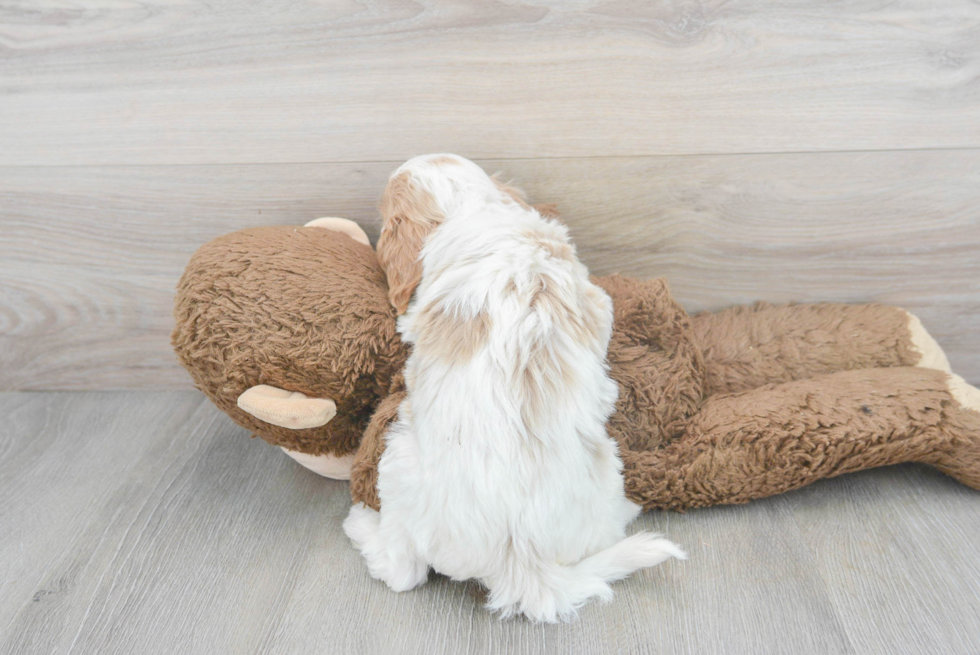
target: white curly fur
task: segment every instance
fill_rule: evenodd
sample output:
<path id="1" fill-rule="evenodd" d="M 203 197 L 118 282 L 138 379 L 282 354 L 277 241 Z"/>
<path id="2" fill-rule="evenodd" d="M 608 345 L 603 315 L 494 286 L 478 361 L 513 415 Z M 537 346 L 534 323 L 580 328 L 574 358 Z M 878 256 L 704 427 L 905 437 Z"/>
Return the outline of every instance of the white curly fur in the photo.
<path id="1" fill-rule="evenodd" d="M 413 349 L 406 367 L 407 395 L 390 430 L 379 468 L 380 513 L 360 505 L 353 507 L 343 527 L 366 560 L 371 574 L 399 592 L 425 582 L 429 567 L 458 580 L 477 578 L 489 588 L 489 607 L 507 617 L 519 613 L 540 621 L 568 620 L 589 597 L 612 598 L 611 582 L 684 553 L 670 541 L 646 532 L 625 537 L 625 529 L 640 508 L 625 498 L 618 448 L 604 428 L 619 393 L 604 361 L 612 326 L 612 304 L 605 292 L 591 283 L 563 225 L 518 202 L 471 161 L 449 155 L 432 155 L 411 160 L 394 174 L 411 173 L 411 193 L 428 194 L 418 205 L 437 203 L 442 219 L 427 235 L 421 251 L 422 275 L 407 311 L 399 321 L 399 331 Z"/>

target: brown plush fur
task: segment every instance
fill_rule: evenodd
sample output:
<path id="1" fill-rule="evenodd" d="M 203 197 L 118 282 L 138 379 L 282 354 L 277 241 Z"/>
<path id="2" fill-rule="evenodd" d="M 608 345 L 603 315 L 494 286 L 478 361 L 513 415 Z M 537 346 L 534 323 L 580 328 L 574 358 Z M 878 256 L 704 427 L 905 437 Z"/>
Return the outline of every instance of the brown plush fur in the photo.
<path id="1" fill-rule="evenodd" d="M 381 509 L 377 493 L 378 464 L 384 449 L 384 438 L 388 425 L 397 418 L 398 408 L 406 393 L 402 391 L 395 393 L 381 401 L 367 429 L 364 433 L 362 444 L 356 455 L 352 466 L 351 479 L 351 493 L 356 502 L 364 502 L 375 509 Z"/>
<path id="2" fill-rule="evenodd" d="M 348 454 L 357 450 L 367 423 L 381 399 L 398 388 L 407 353 L 395 329 L 395 314 L 388 301 L 384 274 L 373 251 L 345 235 L 320 228 L 268 227 L 241 231 L 216 239 L 195 252 L 178 286 L 174 314 L 176 325 L 172 337 L 173 348 L 198 387 L 233 420 L 269 442 L 309 454 Z M 260 383 L 335 401 L 338 415 L 323 427 L 294 430 L 265 423 L 236 407 L 237 398 L 245 390 Z"/>
<path id="3" fill-rule="evenodd" d="M 738 393 L 710 396 L 688 425 L 684 435 L 661 450 L 624 452 L 627 495 L 647 508 L 683 509 L 722 503 L 740 503 L 798 488 L 817 480 L 857 470 L 904 462 L 946 463 L 953 452 L 962 451 L 963 442 L 980 442 L 980 414 L 960 408 L 947 391 L 945 373 L 922 368 L 898 367 L 844 371 Z M 971 465 L 974 471 L 980 462 L 975 457 Z"/>
<path id="4" fill-rule="evenodd" d="M 980 413 L 962 408 L 948 392 L 946 373 L 909 366 L 917 361 L 905 312 L 877 305 L 761 305 L 690 318 L 671 297 L 666 282 L 613 276 L 594 280 L 614 299 L 614 327 L 607 358 L 621 393 L 608 430 L 621 446 L 627 495 L 645 507 L 681 509 L 720 503 L 739 503 L 800 487 L 815 480 L 865 468 L 907 461 L 928 462 L 974 488 L 980 488 Z M 269 442 L 309 454 L 356 452 L 351 485 L 354 500 L 377 508 L 376 479 L 387 426 L 395 418 L 403 390 L 402 370 L 408 353 L 397 337 L 385 276 L 373 251 L 343 235 L 318 228 L 276 227 L 233 233 L 204 246 L 192 259 L 178 289 L 173 342 L 180 359 L 202 391 L 234 419 Z M 338 416 L 321 428 L 293 431 L 260 422 L 236 407 L 237 395 L 258 383 L 335 400 Z"/>
<path id="5" fill-rule="evenodd" d="M 908 329 L 909 315 L 901 309 L 877 304 L 853 305 L 829 304 L 793 304 L 780 306 L 758 303 L 749 307 L 735 307 L 716 313 L 703 313 L 691 319 L 694 336 L 709 363 L 706 379 L 706 393 L 734 392 L 758 387 L 764 384 L 797 380 L 842 370 L 915 365 L 920 357 L 912 347 Z"/>

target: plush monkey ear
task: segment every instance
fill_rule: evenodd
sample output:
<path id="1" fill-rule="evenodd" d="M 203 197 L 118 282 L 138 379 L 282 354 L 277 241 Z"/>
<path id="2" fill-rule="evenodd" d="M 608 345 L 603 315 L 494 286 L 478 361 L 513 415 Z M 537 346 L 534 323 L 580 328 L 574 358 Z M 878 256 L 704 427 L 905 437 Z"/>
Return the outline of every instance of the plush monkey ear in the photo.
<path id="1" fill-rule="evenodd" d="M 361 227 L 353 221 L 348 219 L 336 217 L 323 217 L 307 222 L 303 227 L 317 227 L 339 232 L 346 234 L 354 240 L 370 247 L 370 242 L 367 235 Z"/>
<path id="2" fill-rule="evenodd" d="M 410 172 L 406 171 L 390 178 L 380 202 L 383 225 L 377 246 L 379 260 L 386 273 L 389 287 L 389 299 L 399 315 L 404 313 L 422 276 L 421 250 L 429 234 L 446 218 L 432 194 L 420 186 L 413 180 Z"/>

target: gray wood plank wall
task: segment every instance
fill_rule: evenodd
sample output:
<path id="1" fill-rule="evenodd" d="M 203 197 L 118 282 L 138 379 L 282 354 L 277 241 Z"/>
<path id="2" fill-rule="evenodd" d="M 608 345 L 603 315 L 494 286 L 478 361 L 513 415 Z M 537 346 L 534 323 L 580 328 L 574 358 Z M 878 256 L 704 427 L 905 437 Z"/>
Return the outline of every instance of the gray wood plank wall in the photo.
<path id="1" fill-rule="evenodd" d="M 242 227 L 339 215 L 357 220 L 376 236 L 376 201 L 387 174 L 403 159 L 423 152 L 458 151 L 526 187 L 534 200 L 559 202 L 586 261 L 595 272 L 667 277 L 690 311 L 755 301 L 884 301 L 916 311 L 966 378 L 980 379 L 980 5 L 959 0 L 845 3 L 687 2 L 674 4 L 629 2 L 279 3 L 169 3 L 152 1 L 140 4 L 11 6 L 0 12 L 0 389 L 184 388 L 191 384 L 169 350 L 171 292 L 190 253 L 208 238 Z"/>

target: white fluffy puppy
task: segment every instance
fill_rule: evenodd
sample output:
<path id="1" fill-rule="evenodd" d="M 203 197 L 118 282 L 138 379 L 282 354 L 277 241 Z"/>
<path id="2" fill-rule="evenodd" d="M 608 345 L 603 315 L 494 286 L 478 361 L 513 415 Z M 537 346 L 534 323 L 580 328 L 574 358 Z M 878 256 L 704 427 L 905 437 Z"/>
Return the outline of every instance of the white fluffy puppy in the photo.
<path id="1" fill-rule="evenodd" d="M 675 544 L 648 532 L 625 537 L 625 528 L 640 508 L 625 498 L 618 448 L 604 428 L 619 392 L 604 363 L 612 325 L 612 303 L 605 292 L 591 283 L 563 224 L 543 217 L 469 160 L 450 155 L 431 155 L 410 160 L 392 175 L 382 206 L 386 221 L 378 248 L 391 282 L 392 302 L 406 312 L 399 320 L 399 332 L 413 348 L 406 367 L 407 395 L 390 430 L 377 472 L 381 513 L 360 505 L 352 508 L 343 528 L 366 560 L 371 574 L 399 592 L 425 582 L 429 567 L 458 581 L 477 577 L 489 590 L 489 608 L 508 616 L 520 613 L 539 621 L 568 620 L 589 597 L 612 598 L 610 582 L 683 553 Z"/>

